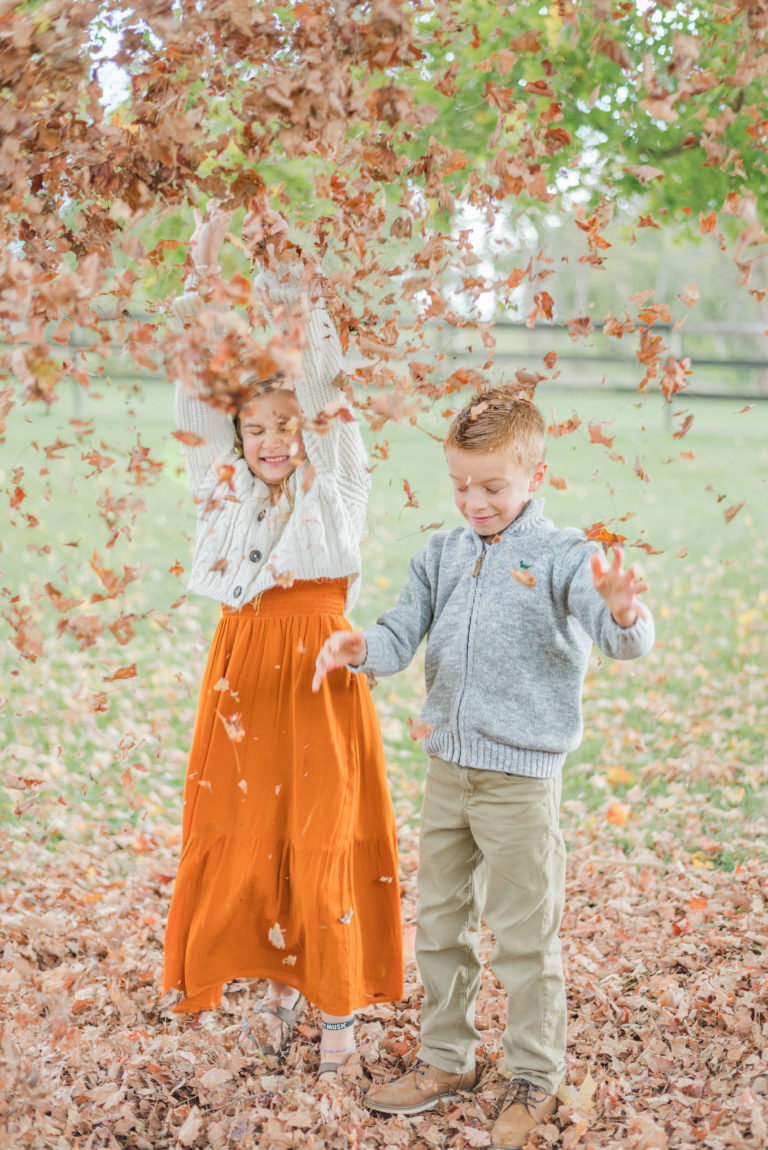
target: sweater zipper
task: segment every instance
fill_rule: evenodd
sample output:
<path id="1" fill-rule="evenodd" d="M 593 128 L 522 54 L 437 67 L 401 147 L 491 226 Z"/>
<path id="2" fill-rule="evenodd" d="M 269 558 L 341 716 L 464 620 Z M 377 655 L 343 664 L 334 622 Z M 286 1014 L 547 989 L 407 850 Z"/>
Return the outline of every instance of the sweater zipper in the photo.
<path id="1" fill-rule="evenodd" d="M 456 718 L 458 754 L 457 759 L 461 759 L 461 736 L 460 732 L 461 726 L 460 718 L 465 697 L 469 671 L 469 667 L 472 629 L 474 621 L 476 600 L 478 596 L 479 578 L 487 545 L 483 543 L 481 553 L 477 558 L 472 572 L 473 588 L 466 642 L 465 667 L 464 679 L 461 694 L 457 705 Z"/>

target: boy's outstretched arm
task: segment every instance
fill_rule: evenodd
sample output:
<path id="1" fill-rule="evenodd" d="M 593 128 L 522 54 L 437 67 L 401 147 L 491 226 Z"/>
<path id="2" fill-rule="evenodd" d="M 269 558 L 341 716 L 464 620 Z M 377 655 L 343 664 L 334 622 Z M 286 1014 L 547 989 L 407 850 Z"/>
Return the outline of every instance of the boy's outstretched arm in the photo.
<path id="1" fill-rule="evenodd" d="M 359 666 L 365 662 L 367 655 L 367 644 L 362 632 L 336 631 L 326 640 L 317 657 L 314 677 L 312 683 L 312 691 L 317 692 L 328 672 L 348 665 Z"/>
<path id="2" fill-rule="evenodd" d="M 593 583 L 596 589 L 606 602 L 613 618 L 620 627 L 627 628 L 632 626 L 638 617 L 647 618 L 647 611 L 637 596 L 648 589 L 635 566 L 631 565 L 624 571 L 623 566 L 623 553 L 621 547 L 614 547 L 611 564 L 604 569 L 602 558 L 598 553 L 593 554 L 590 559 Z"/>

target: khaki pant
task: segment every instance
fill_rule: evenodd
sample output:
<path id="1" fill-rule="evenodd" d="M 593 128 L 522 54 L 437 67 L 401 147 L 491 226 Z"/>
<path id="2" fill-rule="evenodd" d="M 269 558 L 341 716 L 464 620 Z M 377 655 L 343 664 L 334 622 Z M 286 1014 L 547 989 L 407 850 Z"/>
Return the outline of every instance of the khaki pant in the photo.
<path id="1" fill-rule="evenodd" d="M 559 827 L 560 778 L 541 779 L 467 768 L 432 757 L 428 768 L 420 835 L 419 896 L 416 956 L 425 991 L 421 1020 L 421 1059 L 445 1071 L 462 1074 L 474 1068 L 474 1049 L 481 1038 L 475 1026 L 475 1005 L 482 975 L 477 943 L 482 913 L 496 940 L 491 966 L 507 992 L 507 1023 L 503 1038 L 505 1068 L 510 1077 L 522 1077 L 554 1094 L 565 1072 L 566 1004 L 559 935 L 565 888 L 565 847 Z"/>

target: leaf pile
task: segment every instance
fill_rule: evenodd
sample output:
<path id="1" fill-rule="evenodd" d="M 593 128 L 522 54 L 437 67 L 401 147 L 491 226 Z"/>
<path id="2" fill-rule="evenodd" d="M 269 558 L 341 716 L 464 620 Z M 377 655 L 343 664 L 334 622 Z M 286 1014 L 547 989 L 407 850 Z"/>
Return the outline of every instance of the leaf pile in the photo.
<path id="1" fill-rule="evenodd" d="M 57 862 L 39 846 L 3 852 L 3 961 L 0 978 L 6 1008 L 0 1069 L 1 1120 L 10 1144 L 32 1148 L 209 1146 L 322 1147 L 487 1146 L 499 1086 L 504 1005 L 498 984 L 487 971 L 478 1008 L 480 1086 L 458 1102 L 415 1118 L 374 1116 L 360 1105 L 367 1086 L 403 1071 L 417 1045 L 420 989 L 412 956 L 413 927 L 406 925 L 407 976 L 405 1001 L 360 1012 L 359 1047 L 338 1086 L 316 1087 L 318 1024 L 309 1013 L 285 1061 L 244 1054 L 237 1043 L 242 1025 L 257 996 L 255 983 L 230 983 L 220 1011 L 201 1014 L 198 1024 L 178 1020 L 159 997 L 162 931 L 176 855 L 175 835 L 161 822 L 148 834 L 114 843 L 95 864 L 93 854 L 75 849 Z M 672 838 L 626 857 L 616 846 L 587 831 L 571 830 L 564 942 L 570 1007 L 569 1064 L 558 1117 L 537 1135 L 538 1146 L 659 1148 L 764 1146 L 768 1104 L 768 990 L 763 963 L 768 934 L 765 868 L 755 863 L 724 871 L 701 871 L 680 856 Z M 416 850 L 410 832 L 401 843 L 404 918 L 414 922 Z M 671 867 L 661 865 L 665 850 L 676 859 Z"/>

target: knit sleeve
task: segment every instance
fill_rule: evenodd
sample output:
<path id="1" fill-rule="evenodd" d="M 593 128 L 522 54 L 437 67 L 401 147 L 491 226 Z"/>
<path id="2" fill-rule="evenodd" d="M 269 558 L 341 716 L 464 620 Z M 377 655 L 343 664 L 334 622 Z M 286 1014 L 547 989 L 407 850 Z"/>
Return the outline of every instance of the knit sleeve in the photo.
<path id="1" fill-rule="evenodd" d="M 177 430 L 182 433 L 182 448 L 187 467 L 189 483 L 193 493 L 198 497 L 208 491 L 219 479 L 215 464 L 234 454 L 234 429 L 231 419 L 202 398 L 199 393 L 183 381 L 177 379 L 175 387 L 175 418 Z M 205 307 L 199 295 L 189 290 L 172 302 L 168 318 L 175 331 L 181 332 L 187 324 L 195 322 Z"/>
<path id="2" fill-rule="evenodd" d="M 652 649 L 655 639 L 655 630 L 653 618 L 648 607 L 644 604 L 647 616 L 639 616 L 630 627 L 622 627 L 613 618 L 605 601 L 595 588 L 592 579 L 590 563 L 590 555 L 598 549 L 582 537 L 569 547 L 560 560 L 559 582 L 563 590 L 564 600 L 568 613 L 576 619 L 604 655 L 617 660 L 628 660 L 644 656 Z"/>
<path id="3" fill-rule="evenodd" d="M 321 430 L 306 429 L 303 435 L 308 459 L 318 473 L 337 484 L 344 505 L 349 511 L 353 529 L 358 537 L 362 533 L 370 488 L 367 456 L 357 422 L 351 415 L 344 395 L 335 382 L 342 368 L 343 357 L 339 337 L 322 296 L 310 300 L 306 282 L 306 270 L 302 264 L 280 264 L 273 270 L 262 272 L 253 286 L 261 293 L 273 323 L 278 323 L 282 311 L 284 328 L 293 328 L 302 350 L 302 375 L 294 384 L 303 413 L 313 421 L 323 412 L 330 411 L 330 419 L 321 422 Z"/>
<path id="4" fill-rule="evenodd" d="M 405 668 L 411 661 L 421 641 L 430 629 L 434 614 L 432 589 L 429 574 L 428 545 L 419 550 L 410 561 L 407 582 L 400 594 L 394 607 L 380 616 L 375 625 L 365 628 L 363 632 L 367 646 L 366 662 L 358 668 L 349 669 L 381 675 L 395 674 Z"/>

